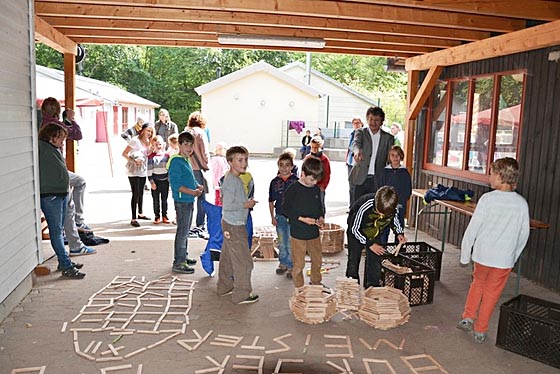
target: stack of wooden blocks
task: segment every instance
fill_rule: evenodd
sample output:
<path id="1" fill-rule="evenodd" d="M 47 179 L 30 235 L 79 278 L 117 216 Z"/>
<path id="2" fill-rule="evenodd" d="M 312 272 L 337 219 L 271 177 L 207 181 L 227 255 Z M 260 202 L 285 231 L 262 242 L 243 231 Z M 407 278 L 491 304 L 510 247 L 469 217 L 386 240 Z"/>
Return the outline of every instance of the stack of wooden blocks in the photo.
<path id="1" fill-rule="evenodd" d="M 343 277 L 338 277 L 336 280 L 336 288 L 337 306 L 338 312 L 344 315 L 344 319 L 350 319 L 359 309 L 361 302 L 361 289 L 357 280 Z"/>
<path id="2" fill-rule="evenodd" d="M 257 227 L 254 232 L 252 242 L 251 255 L 256 258 L 264 260 L 274 260 L 277 256 L 277 251 L 275 247 L 276 232 L 274 226 L 269 227 Z"/>
<path id="3" fill-rule="evenodd" d="M 307 285 L 294 290 L 294 294 L 289 302 L 290 308 L 296 319 L 307 324 L 315 324 L 322 323 L 329 320 L 336 312 L 336 296 L 333 291 L 325 288 L 321 285 Z"/>
<path id="4" fill-rule="evenodd" d="M 370 326 L 378 329 L 385 330 L 396 327 L 405 323 L 409 320 L 411 310 L 408 300 L 400 290 L 390 287 L 370 287 L 364 293 L 359 311 L 360 319 Z"/>

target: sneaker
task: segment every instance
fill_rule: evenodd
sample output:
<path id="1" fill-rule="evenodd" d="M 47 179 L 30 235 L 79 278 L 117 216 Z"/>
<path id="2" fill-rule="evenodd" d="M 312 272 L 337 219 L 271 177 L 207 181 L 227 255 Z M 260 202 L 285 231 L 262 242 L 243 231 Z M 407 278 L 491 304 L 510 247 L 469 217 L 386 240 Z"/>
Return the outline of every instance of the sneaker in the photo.
<path id="1" fill-rule="evenodd" d="M 484 343 L 487 339 L 487 333 L 483 332 L 476 332 L 475 330 L 474 335 L 474 339 L 475 343 L 480 343 L 478 344 Z"/>
<path id="2" fill-rule="evenodd" d="M 159 217 L 156 217 L 154 220 L 154 224 L 159 224 L 161 221 Z"/>
<path id="3" fill-rule="evenodd" d="M 72 248 L 69 252 L 69 255 L 72 256 L 90 255 L 96 253 L 96 250 L 92 248 L 88 247 L 84 245 L 80 249 L 72 250 Z"/>
<path id="4" fill-rule="evenodd" d="M 221 294 L 219 294 L 220 297 L 225 296 L 231 295 L 233 293 L 233 289 L 231 290 Z"/>
<path id="5" fill-rule="evenodd" d="M 76 279 L 80 279 L 84 278 L 86 274 L 81 272 L 76 268 L 74 267 L 72 267 L 68 269 L 62 271 L 62 276 L 68 278 Z"/>
<path id="6" fill-rule="evenodd" d="M 80 269 L 85 265 L 79 263 L 71 262 L 73 268 Z M 63 270 L 61 266 L 60 267 L 60 263 L 57 267 L 57 271 L 61 271 Z"/>
<path id="7" fill-rule="evenodd" d="M 289 279 L 292 279 L 292 269 L 287 269 L 286 273 L 286 277 Z"/>
<path id="8" fill-rule="evenodd" d="M 456 326 L 459 329 L 463 331 L 468 332 L 472 331 L 474 322 L 473 320 L 469 318 L 466 318 L 459 321 Z"/>
<path id="9" fill-rule="evenodd" d="M 277 275 L 282 275 L 288 270 L 286 266 L 281 264 L 277 267 L 276 272 Z"/>
<path id="10" fill-rule="evenodd" d="M 181 263 L 183 264 L 174 265 L 172 269 L 173 272 L 176 273 L 189 274 L 193 274 L 195 271 L 195 269 L 189 266 L 185 263 Z"/>
<path id="11" fill-rule="evenodd" d="M 133 220 L 135 219 L 131 220 L 130 225 L 134 227 L 140 227 L 140 225 L 137 220 Z"/>
<path id="12" fill-rule="evenodd" d="M 88 226 L 84 223 L 83 223 L 79 225 L 77 225 L 77 229 L 79 232 L 86 233 L 90 233 L 94 231 Z"/>
<path id="13" fill-rule="evenodd" d="M 162 222 L 165 224 L 169 224 L 170 222 L 168 218 L 164 216 L 162 219 Z"/>
<path id="14" fill-rule="evenodd" d="M 205 240 L 209 240 L 209 234 L 205 231 L 199 231 L 197 234 L 199 238 L 201 238 Z"/>
<path id="15" fill-rule="evenodd" d="M 192 266 L 196 265 L 197 264 L 197 260 L 195 259 L 187 258 L 185 262 L 187 265 Z"/>
<path id="16" fill-rule="evenodd" d="M 250 294 L 246 299 L 238 303 L 239 304 L 249 304 L 254 303 L 258 301 L 259 297 L 258 295 Z"/>
<path id="17" fill-rule="evenodd" d="M 150 220 L 151 218 L 147 216 L 140 214 L 138 216 L 139 221 L 140 220 Z"/>

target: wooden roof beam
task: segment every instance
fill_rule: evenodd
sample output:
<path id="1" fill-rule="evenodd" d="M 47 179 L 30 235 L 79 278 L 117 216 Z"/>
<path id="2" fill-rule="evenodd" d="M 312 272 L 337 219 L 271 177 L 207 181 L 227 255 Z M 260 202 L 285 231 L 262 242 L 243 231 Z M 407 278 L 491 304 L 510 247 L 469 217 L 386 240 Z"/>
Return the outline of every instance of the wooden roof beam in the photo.
<path id="1" fill-rule="evenodd" d="M 208 11 L 193 11 L 163 8 L 154 10 L 146 7 L 120 7 L 116 10 L 114 6 L 100 5 L 92 5 L 85 7 L 73 8 L 69 5 L 36 0 L 35 5 L 36 14 L 43 16 L 59 16 L 71 18 L 94 18 L 114 20 L 116 25 L 121 20 L 139 19 L 149 23 L 155 20 L 162 21 L 185 22 L 200 22 L 220 24 L 232 24 L 252 26 L 282 27 L 312 29 L 373 32 L 396 35 L 419 36 L 467 41 L 480 40 L 489 37 L 490 33 L 486 31 L 480 31 L 448 28 L 437 25 L 439 27 L 383 22 L 352 20 L 330 17 L 315 17 L 280 15 L 260 13 Z"/>
<path id="2" fill-rule="evenodd" d="M 348 1 L 396 6 L 404 6 L 413 8 L 428 9 L 453 12 L 461 12 L 473 14 L 488 15 L 494 15 L 498 14 L 504 17 L 548 21 L 553 21 L 560 18 L 560 2 L 556 1 L 537 0 L 529 1 L 509 0 L 511 1 L 491 1 L 485 0 L 471 1 L 467 1 L 415 0 L 341 0 Z"/>
<path id="3" fill-rule="evenodd" d="M 434 66 L 447 66 L 454 65 L 512 54 L 551 46 L 560 45 L 560 20 L 532 27 L 526 29 L 471 43 L 407 59 L 405 65 L 407 70 L 424 70 Z"/>
<path id="4" fill-rule="evenodd" d="M 147 21 L 124 20 L 117 22 L 106 19 L 78 19 L 74 19 L 72 23 L 68 22 L 69 18 L 57 17 L 46 17 L 45 19 L 65 35 L 72 37 L 79 35 L 84 36 L 91 30 L 148 31 L 157 32 L 196 33 L 219 34 L 217 33 L 238 34 L 267 35 L 297 37 L 321 38 L 344 41 L 379 43 L 419 46 L 437 48 L 447 48 L 460 45 L 460 41 L 423 37 L 387 35 L 383 34 L 329 30 L 293 28 L 235 25 L 191 23 L 187 22 L 181 23 L 176 23 L 161 21 L 145 22 Z M 177 31 L 172 29 L 177 27 Z"/>
<path id="5" fill-rule="evenodd" d="M 227 48 L 217 42 L 205 41 L 181 40 L 168 40 L 133 38 L 105 38 L 83 37 L 77 37 L 76 41 L 80 43 L 89 44 L 120 45 L 146 45 L 155 46 L 178 47 L 218 48 L 225 49 L 247 49 L 248 45 L 227 45 Z M 417 55 L 413 53 L 409 53 L 371 49 L 350 49 L 338 47 L 328 47 L 321 49 L 314 49 L 312 53 L 331 53 L 361 55 L 387 57 L 397 57 L 408 58 Z M 302 48 L 267 46 L 253 46 L 252 49 L 264 50 L 287 51 L 305 52 L 310 51 Z"/>
<path id="6" fill-rule="evenodd" d="M 415 96 L 410 107 L 407 112 L 407 122 L 415 120 L 420 112 L 423 106 L 427 100 L 431 93 L 433 88 L 439 77 L 443 69 L 443 66 L 434 66 L 430 68 L 430 69 L 421 86 Z"/>
<path id="7" fill-rule="evenodd" d="M 524 21 L 492 15 L 479 15 L 419 8 L 413 9 L 406 7 L 369 3 L 345 2 L 326 0 L 277 0 L 273 1 L 251 0 L 159 0 L 155 2 L 151 0 L 123 0 L 109 2 L 105 0 L 89 0 L 87 4 L 105 4 L 114 9 L 113 13 L 126 14 L 127 11 L 143 7 L 149 10 L 152 14 L 153 19 L 159 19 L 157 13 L 166 10 L 185 12 L 212 11 L 233 12 L 237 13 L 246 12 L 256 14 L 262 13 L 274 15 L 291 15 L 328 17 L 357 20 L 374 21 L 408 24 L 414 24 L 499 32 L 511 32 L 525 27 Z M 50 0 L 65 7 L 67 3 L 74 3 L 76 0 Z M 83 8 L 89 10 L 89 6 Z"/>
<path id="8" fill-rule="evenodd" d="M 69 38 L 54 28 L 45 21 L 39 17 L 35 15 L 35 39 L 44 44 L 62 53 L 66 53 L 76 55 L 77 51 L 77 44 Z"/>

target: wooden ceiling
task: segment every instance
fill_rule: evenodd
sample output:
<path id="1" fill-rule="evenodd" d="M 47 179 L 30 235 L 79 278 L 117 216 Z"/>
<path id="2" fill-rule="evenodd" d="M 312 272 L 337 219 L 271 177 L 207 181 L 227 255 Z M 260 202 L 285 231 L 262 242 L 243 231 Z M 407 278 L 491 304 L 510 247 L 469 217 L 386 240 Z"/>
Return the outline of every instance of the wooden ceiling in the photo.
<path id="1" fill-rule="evenodd" d="M 242 45 L 224 46 L 217 43 L 220 34 L 243 34 L 267 36 L 318 38 L 325 40 L 325 48 L 313 52 L 322 52 L 409 58 L 524 29 L 529 26 L 560 20 L 560 0 L 480 0 L 476 1 L 456 0 L 398 0 L 388 1 L 364 0 L 127 0 L 35 0 L 35 15 L 45 22 L 44 27 L 52 26 L 57 32 L 48 39 L 66 37 L 77 43 L 153 45 L 161 46 L 262 49 L 306 51 L 302 48 L 269 46 L 249 47 Z"/>

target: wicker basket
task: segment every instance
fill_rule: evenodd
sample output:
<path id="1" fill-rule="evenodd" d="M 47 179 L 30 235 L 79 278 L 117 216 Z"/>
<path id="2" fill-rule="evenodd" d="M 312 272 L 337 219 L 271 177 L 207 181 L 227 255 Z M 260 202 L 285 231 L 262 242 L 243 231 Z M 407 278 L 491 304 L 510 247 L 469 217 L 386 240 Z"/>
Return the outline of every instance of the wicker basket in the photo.
<path id="1" fill-rule="evenodd" d="M 344 246 L 344 229 L 339 225 L 331 223 L 324 223 L 323 227 L 320 231 L 320 235 L 322 247 L 322 253 L 337 253 L 343 250 Z"/>

